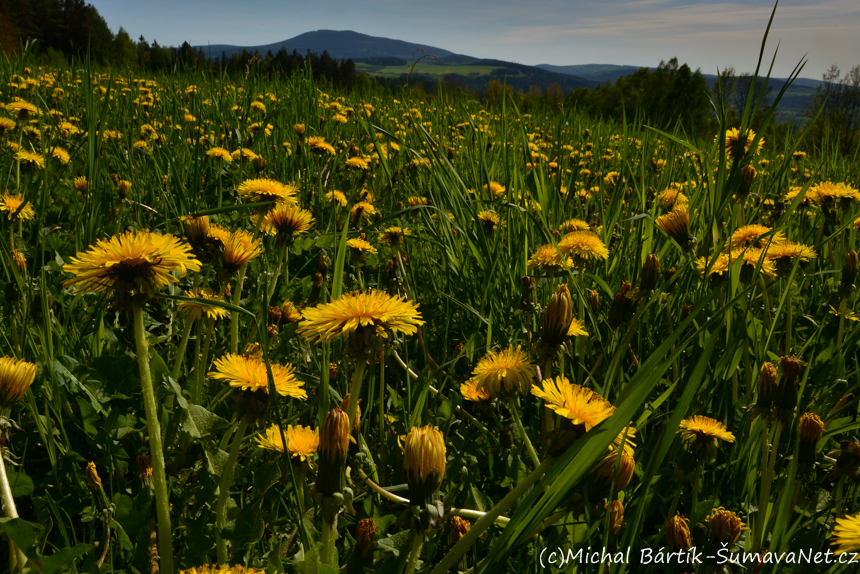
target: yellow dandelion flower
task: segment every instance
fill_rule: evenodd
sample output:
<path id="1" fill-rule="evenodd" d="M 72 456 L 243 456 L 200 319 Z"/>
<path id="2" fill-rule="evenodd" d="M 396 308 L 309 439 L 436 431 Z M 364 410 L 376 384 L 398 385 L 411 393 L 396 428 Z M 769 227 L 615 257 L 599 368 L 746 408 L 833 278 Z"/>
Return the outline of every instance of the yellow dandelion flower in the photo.
<path id="1" fill-rule="evenodd" d="M 696 240 L 689 232 L 689 217 L 686 205 L 676 204 L 672 211 L 657 218 L 656 225 L 665 233 L 677 242 L 680 246 L 686 250 L 692 249 Z"/>
<path id="2" fill-rule="evenodd" d="M 832 533 L 833 540 L 829 543 L 837 548 L 834 554 L 839 555 L 849 552 L 857 552 L 860 548 L 860 512 L 857 515 L 834 519 L 836 524 Z"/>
<path id="3" fill-rule="evenodd" d="M 588 336 L 589 334 L 585 329 L 581 322 L 577 319 L 573 318 L 570 324 L 567 334 L 568 337 L 583 336 Z"/>
<path id="4" fill-rule="evenodd" d="M 35 364 L 31 363 L 11 357 L 5 356 L 0 359 L 0 409 L 8 409 L 23 397 L 28 388 L 31 386 L 35 379 L 37 368 Z"/>
<path id="5" fill-rule="evenodd" d="M 209 150 L 205 152 L 207 156 L 215 158 L 220 159 L 228 163 L 232 162 L 233 158 L 230 152 L 224 148 L 220 147 L 214 147 Z"/>
<path id="6" fill-rule="evenodd" d="M 54 147 L 51 151 L 52 157 L 58 160 L 61 164 L 66 165 L 70 163 L 70 155 L 68 151 L 61 147 Z"/>
<path id="7" fill-rule="evenodd" d="M 240 196 L 248 198 L 254 201 L 274 201 L 292 203 L 296 203 L 296 195 L 298 191 L 298 186 L 294 184 L 286 184 L 270 179 L 249 179 L 240 184 L 237 189 Z"/>
<path id="8" fill-rule="evenodd" d="M 682 193 L 679 188 L 671 187 L 659 193 L 656 199 L 657 201 L 663 209 L 669 210 L 673 209 L 675 205 L 687 205 L 689 202 L 687 196 Z"/>
<path id="9" fill-rule="evenodd" d="M 558 230 L 562 233 L 567 234 L 580 231 L 590 231 L 590 225 L 584 221 L 579 219 L 573 218 L 562 223 Z"/>
<path id="10" fill-rule="evenodd" d="M 479 381 L 473 379 L 461 384 L 460 391 L 464 398 L 464 399 L 475 402 L 480 402 L 489 400 L 491 397 L 484 389 L 479 387 Z"/>
<path id="11" fill-rule="evenodd" d="M 266 430 L 265 435 L 258 435 L 255 439 L 260 447 L 284 453 L 289 453 L 290 457 L 296 457 L 302 462 L 306 461 L 310 463 L 319 446 L 319 433 L 309 427 L 288 425 L 287 430 L 283 432 L 286 443 L 286 450 L 281 435 L 281 428 L 277 425 L 273 425 Z"/>
<path id="12" fill-rule="evenodd" d="M 29 117 L 39 115 L 39 111 L 36 106 L 19 98 L 12 102 L 11 102 L 5 106 L 8 112 L 16 116 L 20 119 L 28 119 Z"/>
<path id="13" fill-rule="evenodd" d="M 489 352 L 480 360 L 474 369 L 470 380 L 491 397 L 514 392 L 523 392 L 531 386 L 536 376 L 536 365 L 530 361 L 525 352 L 520 348 L 511 347 L 498 352 Z"/>
<path id="14" fill-rule="evenodd" d="M 307 142 L 313 152 L 319 155 L 335 155 L 335 149 L 330 143 L 326 142 L 324 137 L 318 136 L 312 136 L 307 138 Z"/>
<path id="15" fill-rule="evenodd" d="M 330 341 L 341 334 L 349 336 L 354 333 L 369 332 L 386 339 L 390 331 L 401 332 L 407 335 L 415 334 L 418 326 L 425 324 L 416 304 L 393 297 L 381 291 L 366 291 L 345 294 L 333 302 L 306 309 L 303 313 L 303 321 L 299 324 L 298 333 L 311 342 L 323 342 Z"/>
<path id="16" fill-rule="evenodd" d="M 551 244 L 539 246 L 527 262 L 528 269 L 536 269 L 559 270 L 565 267 L 572 267 L 574 264 L 572 259 L 562 254 L 556 246 Z"/>
<path id="17" fill-rule="evenodd" d="M 281 305 L 282 320 L 283 320 L 289 323 L 295 323 L 301 320 L 302 317 L 301 314 L 295 306 L 291 301 L 286 301 Z"/>
<path id="18" fill-rule="evenodd" d="M 856 201 L 860 200 L 860 192 L 844 183 L 833 183 L 829 181 L 821 183 L 814 188 L 816 202 L 826 207 L 831 207 L 838 200 L 843 207 L 848 207 L 851 201 Z"/>
<path id="19" fill-rule="evenodd" d="M 595 392 L 579 385 L 571 384 L 567 378 L 563 376 L 554 378 L 545 379 L 540 387 L 536 385 L 531 388 L 531 393 L 545 401 L 547 407 L 562 416 L 571 420 L 573 425 L 584 425 L 586 432 L 613 414 L 616 409 Z"/>
<path id="20" fill-rule="evenodd" d="M 365 252 L 373 254 L 378 253 L 375 247 L 363 238 L 355 238 L 347 240 L 347 245 L 361 253 Z"/>
<path id="21" fill-rule="evenodd" d="M 734 543 L 739 538 L 741 531 L 745 529 L 745 525 L 737 514 L 731 511 L 726 510 L 722 507 L 718 507 L 713 509 L 706 519 L 710 526 L 710 538 L 712 542 L 722 544 L 726 546 Z"/>
<path id="22" fill-rule="evenodd" d="M 288 203 L 278 203 L 276 207 L 268 212 L 265 217 L 265 224 L 267 229 L 271 229 L 273 233 L 290 241 L 296 235 L 306 232 L 311 229 L 315 221 L 310 211 L 302 209 L 296 204 Z"/>
<path id="23" fill-rule="evenodd" d="M 727 155 L 737 160 L 742 159 L 749 150 L 756 136 L 755 132 L 751 130 L 747 130 L 746 134 L 741 134 L 739 128 L 731 128 L 725 132 L 725 147 Z M 759 139 L 756 150 L 753 155 L 757 155 L 761 150 L 764 144 L 764 139 Z M 715 142 L 719 140 L 719 136 L 716 136 Z"/>
<path id="24" fill-rule="evenodd" d="M 35 152 L 24 150 L 20 150 L 15 153 L 15 160 L 21 163 L 22 166 L 33 170 L 44 169 L 45 167 L 45 158 L 41 155 Z"/>
<path id="25" fill-rule="evenodd" d="M 185 319 L 196 320 L 204 316 L 209 319 L 220 319 L 227 316 L 227 310 L 221 307 L 206 304 L 202 302 L 193 302 L 183 301 L 178 304 L 178 309 Z M 224 299 L 211 290 L 199 287 L 186 290 L 184 296 L 191 298 L 200 299 L 209 301 L 224 302 Z"/>
<path id="26" fill-rule="evenodd" d="M 74 286 L 81 292 L 123 291 L 134 289 L 142 293 L 151 294 L 172 282 L 179 281 L 172 273 L 178 271 L 181 277 L 189 270 L 199 271 L 202 265 L 191 253 L 191 246 L 168 234 L 160 235 L 145 230 L 127 232 L 109 239 L 101 239 L 87 251 L 71 258 L 72 263 L 64 265 L 63 270 L 77 276 L 62 283 L 64 287 Z"/>
<path id="27" fill-rule="evenodd" d="M 230 386 L 253 392 L 262 391 L 268 394 L 268 379 L 266 365 L 262 357 L 234 354 L 227 354 L 214 362 L 215 370 L 207 374 L 210 378 L 227 382 Z M 282 396 L 288 396 L 300 399 L 307 399 L 307 393 L 301 388 L 305 385 L 294 376 L 295 367 L 291 365 L 282 365 L 274 363 L 270 363 L 276 391 Z"/>
<path id="28" fill-rule="evenodd" d="M 249 149 L 245 148 L 235 150 L 231 155 L 231 156 L 234 161 L 252 161 L 259 157 L 256 153 Z"/>
<path id="29" fill-rule="evenodd" d="M 490 234 L 494 232 L 500 223 L 500 217 L 497 213 L 490 211 L 482 211 L 477 214 L 478 221 L 483 225 L 486 234 Z"/>
<path id="30" fill-rule="evenodd" d="M 328 202 L 333 203 L 338 203 L 341 207 L 345 207 L 348 202 L 346 196 L 342 192 L 337 190 L 332 191 L 327 193 L 325 197 Z"/>
<path id="31" fill-rule="evenodd" d="M 362 201 L 352 206 L 350 213 L 352 219 L 357 219 L 362 218 L 367 220 L 376 213 L 375 207 L 370 203 L 366 201 Z"/>
<path id="32" fill-rule="evenodd" d="M 262 253 L 261 238 L 254 239 L 253 234 L 242 229 L 231 232 L 220 226 L 212 224 L 209 228 L 209 237 L 223 245 L 222 257 L 225 264 L 228 268 L 234 271 L 242 265 L 256 258 Z"/>
<path id="33" fill-rule="evenodd" d="M 757 224 L 752 224 L 738 228 L 726 242 L 724 248 L 724 253 L 749 247 L 763 248 L 767 245 L 769 241 L 773 244 L 785 242 L 786 238 L 784 233 L 780 232 L 773 233 L 771 237 L 772 228 Z"/>
<path id="34" fill-rule="evenodd" d="M 570 233 L 564 236 L 558 243 L 558 249 L 566 256 L 570 256 L 576 261 L 587 261 L 591 259 L 607 259 L 609 252 L 602 240 L 596 234 L 589 232 L 584 231 Z"/>
<path id="35" fill-rule="evenodd" d="M 492 195 L 497 198 L 505 194 L 506 188 L 499 183 L 492 180 L 489 184 L 489 192 Z M 487 192 L 488 190 L 487 185 L 484 185 L 484 191 Z"/>
<path id="36" fill-rule="evenodd" d="M 726 429 L 725 425 L 714 419 L 699 415 L 695 415 L 682 421 L 677 432 L 686 441 L 693 443 L 711 443 L 715 445 L 721 440 L 732 443 L 735 441 L 735 436 Z"/>
<path id="37" fill-rule="evenodd" d="M 31 203 L 23 199 L 17 195 L 4 195 L 0 201 L 0 212 L 6 212 L 8 221 L 29 220 L 34 219 L 35 213 Z"/>
<path id="38" fill-rule="evenodd" d="M 379 242 L 396 246 L 400 244 L 406 236 L 412 235 L 412 231 L 407 228 L 395 227 L 388 227 L 379 235 Z"/>
<path id="39" fill-rule="evenodd" d="M 368 161 L 360 157 L 351 157 L 345 161 L 347 167 L 354 169 L 363 170 L 369 170 L 369 165 Z"/>

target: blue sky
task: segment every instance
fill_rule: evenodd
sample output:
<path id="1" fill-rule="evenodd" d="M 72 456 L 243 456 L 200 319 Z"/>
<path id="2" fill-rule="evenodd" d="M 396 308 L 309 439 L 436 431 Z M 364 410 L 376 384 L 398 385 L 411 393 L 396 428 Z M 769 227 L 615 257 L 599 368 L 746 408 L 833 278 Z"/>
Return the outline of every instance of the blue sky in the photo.
<path id="1" fill-rule="evenodd" d="M 295 1 L 271 0 L 91 0 L 115 33 L 122 25 L 135 40 L 142 35 L 163 45 L 176 45 L 188 40 L 192 45 L 225 44 L 252 46 L 274 43 L 310 31 L 322 29 L 349 30 L 433 46 L 477 57 L 493 58 L 533 65 L 543 63 L 562 65 L 596 63 L 653 66 L 674 56 L 706 73 L 716 73 L 717 67 L 734 66 L 738 72 L 753 71 L 773 4 L 768 0 L 725 1 L 631 0 L 497 0 L 489 3 L 464 0 L 366 0 L 347 2 L 340 0 Z M 805 54 L 809 61 L 800 76 L 819 79 L 832 63 L 846 71 L 860 62 L 860 4 L 859 0 L 782 1 L 777 10 L 765 54 L 768 63 L 780 43 L 773 75 L 785 78 Z"/>

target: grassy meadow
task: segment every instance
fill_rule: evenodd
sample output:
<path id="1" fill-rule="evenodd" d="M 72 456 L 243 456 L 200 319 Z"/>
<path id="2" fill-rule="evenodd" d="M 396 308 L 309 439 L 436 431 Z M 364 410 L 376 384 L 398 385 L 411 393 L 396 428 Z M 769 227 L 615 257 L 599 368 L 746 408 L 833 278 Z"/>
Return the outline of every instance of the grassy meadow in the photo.
<path id="1" fill-rule="evenodd" d="M 337 91 L 301 72 L 289 78 L 260 76 L 252 63 L 241 78 L 196 74 L 133 76 L 90 67 L 41 68 L 24 56 L 4 59 L 0 73 L 2 327 L 0 331 L 0 427 L 3 567 L 22 572 L 386 572 L 775 572 L 847 572 L 860 539 L 857 273 L 860 164 L 826 149 L 796 153 L 803 131 L 774 142 L 745 120 L 705 136 L 652 129 L 633 113 L 625 125 L 590 118 L 570 109 L 522 114 L 508 100 L 496 109 L 448 95 Z M 692 564 L 639 563 L 642 549 L 684 551 L 691 548 L 736 562 Z M 631 563 L 557 562 L 583 548 L 623 555 L 631 547 Z"/>

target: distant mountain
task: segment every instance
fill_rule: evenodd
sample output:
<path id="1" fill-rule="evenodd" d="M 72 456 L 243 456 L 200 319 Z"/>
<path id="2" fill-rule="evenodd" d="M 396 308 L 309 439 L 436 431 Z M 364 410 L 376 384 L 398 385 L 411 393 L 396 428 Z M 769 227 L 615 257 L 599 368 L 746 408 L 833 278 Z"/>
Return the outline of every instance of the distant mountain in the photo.
<path id="1" fill-rule="evenodd" d="M 282 47 L 291 54 L 295 49 L 301 56 L 309 52 L 320 54 L 326 50 L 333 59 L 346 59 L 379 58 L 392 57 L 411 61 L 413 56 L 417 51 L 416 59 L 422 55 L 419 49 L 423 48 L 426 53 L 442 57 L 454 56 L 454 53 L 440 48 L 398 40 L 372 36 L 350 31 L 319 30 L 305 33 L 284 41 L 267 45 L 246 47 L 230 45 L 195 46 L 194 48 L 203 50 L 204 54 L 212 58 L 220 57 L 223 53 L 229 58 L 235 53 L 242 53 L 244 49 L 252 53 L 259 52 L 264 58 L 269 50 L 275 55 Z"/>
<path id="2" fill-rule="evenodd" d="M 566 74 L 578 76 L 598 83 L 602 83 L 608 80 L 615 82 L 619 77 L 632 74 L 641 68 L 638 66 L 618 65 L 604 64 L 591 64 L 560 66 L 545 64 L 540 64 L 535 67 L 561 74 Z"/>

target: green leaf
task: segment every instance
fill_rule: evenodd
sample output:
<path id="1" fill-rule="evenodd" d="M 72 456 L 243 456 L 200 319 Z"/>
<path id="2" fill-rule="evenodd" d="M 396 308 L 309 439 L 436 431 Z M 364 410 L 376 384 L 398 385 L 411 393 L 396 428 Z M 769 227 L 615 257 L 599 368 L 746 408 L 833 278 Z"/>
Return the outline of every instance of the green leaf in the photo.
<path id="1" fill-rule="evenodd" d="M 36 570 L 42 574 L 58 574 L 68 572 L 75 559 L 81 556 L 93 548 L 90 544 L 78 544 L 73 547 L 62 549 L 50 557 L 43 557 L 38 559 L 39 566 Z"/>
<path id="2" fill-rule="evenodd" d="M 34 491 L 34 484 L 32 479 L 28 475 L 23 472 L 14 472 L 10 469 L 7 474 L 13 498 L 18 498 L 30 496 Z"/>

